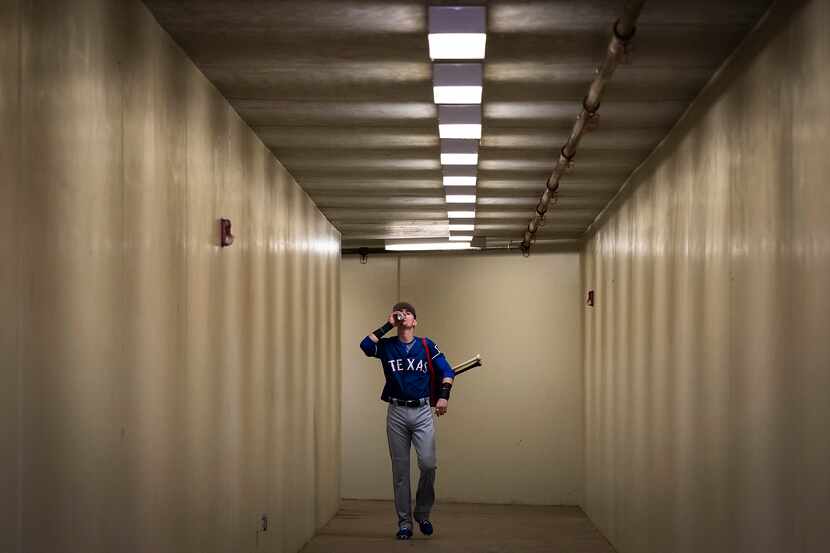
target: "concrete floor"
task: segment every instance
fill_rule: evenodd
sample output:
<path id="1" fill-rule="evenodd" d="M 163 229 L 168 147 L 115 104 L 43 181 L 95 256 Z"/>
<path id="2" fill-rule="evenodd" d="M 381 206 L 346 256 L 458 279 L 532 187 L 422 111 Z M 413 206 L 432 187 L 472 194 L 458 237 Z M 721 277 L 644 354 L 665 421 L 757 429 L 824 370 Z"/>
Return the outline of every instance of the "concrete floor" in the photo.
<path id="1" fill-rule="evenodd" d="M 436 531 L 432 537 L 423 537 L 416 528 L 414 538 L 407 542 L 399 542 L 394 539 L 396 528 L 394 511 L 391 501 L 374 501 L 344 500 L 335 518 L 317 534 L 301 553 L 369 553 L 395 550 L 466 553 L 614 553 L 614 550 L 578 507 L 548 507 L 505 505 L 443 504 L 436 506 L 432 518 Z"/>

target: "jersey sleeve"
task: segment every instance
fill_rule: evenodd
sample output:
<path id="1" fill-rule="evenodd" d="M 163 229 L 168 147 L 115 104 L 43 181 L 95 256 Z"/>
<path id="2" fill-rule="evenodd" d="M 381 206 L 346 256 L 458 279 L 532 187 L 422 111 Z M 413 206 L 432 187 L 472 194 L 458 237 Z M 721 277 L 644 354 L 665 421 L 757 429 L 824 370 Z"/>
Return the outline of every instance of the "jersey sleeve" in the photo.
<path id="1" fill-rule="evenodd" d="M 370 337 L 366 336 L 360 343 L 360 347 L 361 349 L 367 357 L 371 357 L 380 358 L 381 340 L 376 343 L 372 341 Z"/>
<path id="2" fill-rule="evenodd" d="M 431 356 L 432 362 L 440 376 L 440 380 L 447 378 L 455 379 L 455 374 L 449 362 L 444 354 L 437 345 L 432 341 L 428 339 L 429 351 L 429 355 Z"/>

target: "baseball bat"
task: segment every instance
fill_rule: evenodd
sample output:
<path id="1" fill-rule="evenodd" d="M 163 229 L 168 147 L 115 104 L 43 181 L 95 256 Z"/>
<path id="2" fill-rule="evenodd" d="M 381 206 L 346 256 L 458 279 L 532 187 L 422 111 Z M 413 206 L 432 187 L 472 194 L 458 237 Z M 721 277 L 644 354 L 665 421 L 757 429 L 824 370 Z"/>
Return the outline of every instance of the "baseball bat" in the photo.
<path id="1" fill-rule="evenodd" d="M 474 357 L 457 365 L 453 367 L 453 372 L 454 370 L 456 376 L 471 369 L 482 365 L 481 355 L 477 354 Z"/>

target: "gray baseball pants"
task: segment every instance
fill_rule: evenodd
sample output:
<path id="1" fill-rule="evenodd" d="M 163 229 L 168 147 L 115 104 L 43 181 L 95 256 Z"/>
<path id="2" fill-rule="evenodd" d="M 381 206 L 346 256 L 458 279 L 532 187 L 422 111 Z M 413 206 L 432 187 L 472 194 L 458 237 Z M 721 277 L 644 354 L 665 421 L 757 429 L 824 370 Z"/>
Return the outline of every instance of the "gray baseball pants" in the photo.
<path id="1" fill-rule="evenodd" d="M 411 502 L 410 475 L 410 448 L 413 443 L 417 454 L 420 477 L 416 497 L 414 516 L 415 520 L 428 519 L 435 497 L 434 489 L 436 466 L 435 432 L 431 408 L 428 403 L 419 407 L 407 407 L 390 404 L 387 413 L 387 433 L 392 466 L 395 503 L 398 519 L 399 527 L 412 529 L 413 521 Z"/>

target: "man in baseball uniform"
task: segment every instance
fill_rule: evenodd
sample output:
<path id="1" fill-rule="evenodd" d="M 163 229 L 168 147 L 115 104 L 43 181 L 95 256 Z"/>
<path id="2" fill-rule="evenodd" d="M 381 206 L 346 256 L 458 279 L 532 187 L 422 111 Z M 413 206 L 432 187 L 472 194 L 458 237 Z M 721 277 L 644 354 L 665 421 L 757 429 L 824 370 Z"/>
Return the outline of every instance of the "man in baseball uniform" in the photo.
<path id="1" fill-rule="evenodd" d="M 397 539 L 405 540 L 412 537 L 413 513 L 411 505 L 410 472 L 410 448 L 413 443 L 416 450 L 420 472 L 414 512 L 414 519 L 424 535 L 431 535 L 434 530 L 429 518 L 435 496 L 434 489 L 436 465 L 435 430 L 431 407 L 435 407 L 435 414 L 440 417 L 446 413 L 453 380 L 455 375 L 451 366 L 436 344 L 427 338 L 415 337 L 414 330 L 417 325 L 415 308 L 410 303 L 402 302 L 395 305 L 386 323 L 362 340 L 360 347 L 367 356 L 380 358 L 386 381 L 380 399 L 389 403 L 387 414 L 387 434 L 392 467 L 395 503 L 398 519 Z M 389 338 L 383 336 L 393 328 L 397 328 L 397 336 Z"/>

